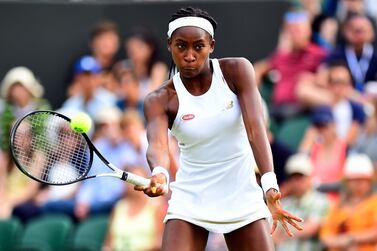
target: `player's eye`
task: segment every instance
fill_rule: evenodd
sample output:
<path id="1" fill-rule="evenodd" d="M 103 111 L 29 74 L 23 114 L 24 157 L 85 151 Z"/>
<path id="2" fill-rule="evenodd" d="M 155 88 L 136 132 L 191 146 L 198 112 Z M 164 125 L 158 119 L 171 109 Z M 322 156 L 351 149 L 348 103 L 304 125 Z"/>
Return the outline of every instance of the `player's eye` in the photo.
<path id="1" fill-rule="evenodd" d="M 200 49 L 204 48 L 204 44 L 197 44 L 199 45 L 195 45 L 195 50 L 202 50 Z"/>
<path id="2" fill-rule="evenodd" d="M 179 49 L 184 49 L 186 46 L 183 44 L 178 44 L 175 46 Z"/>

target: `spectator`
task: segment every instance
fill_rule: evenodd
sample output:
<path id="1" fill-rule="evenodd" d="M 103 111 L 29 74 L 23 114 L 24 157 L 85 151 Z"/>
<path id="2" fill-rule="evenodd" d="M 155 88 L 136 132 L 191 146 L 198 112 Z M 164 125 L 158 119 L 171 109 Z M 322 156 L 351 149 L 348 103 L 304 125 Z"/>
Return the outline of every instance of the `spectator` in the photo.
<path id="1" fill-rule="evenodd" d="M 321 0 L 291 0 L 292 3 L 296 10 L 297 9 L 301 9 L 308 13 L 310 20 L 313 20 L 313 18 L 321 13 Z"/>
<path id="2" fill-rule="evenodd" d="M 331 66 L 329 70 L 329 85 L 330 91 L 333 97 L 332 111 L 333 111 L 337 134 L 338 136 L 346 141 L 348 145 L 352 145 L 354 142 L 365 121 L 365 114 L 362 106 L 358 103 L 352 101 L 350 96 L 353 92 L 351 75 L 348 69 L 345 65 L 340 64 Z"/>
<path id="3" fill-rule="evenodd" d="M 124 191 L 123 181 L 109 177 L 101 177 L 99 178 L 86 180 L 82 182 L 78 191 L 73 199 L 52 201 L 45 204 L 43 207 L 43 213 L 65 213 L 77 220 L 82 220 L 91 215 L 105 213 L 109 213 L 114 205 L 120 198 Z M 120 168 L 124 168 L 129 165 L 133 165 L 128 162 L 127 157 L 133 153 L 130 145 L 123 142 L 120 133 L 120 126 L 121 112 L 113 107 L 105 107 L 97 111 L 95 119 L 96 127 L 96 137 L 94 143 L 97 148 L 111 163 Z M 109 170 L 98 157 L 94 157 L 92 166 L 88 175 L 99 173 L 108 172 Z"/>
<path id="4" fill-rule="evenodd" d="M 356 13 L 364 15 L 370 16 L 371 19 L 377 17 L 375 2 L 372 0 L 337 0 L 338 2 L 335 14 L 340 21 L 344 21 L 350 13 Z"/>
<path id="5" fill-rule="evenodd" d="M 312 117 L 312 126 L 307 129 L 300 146 L 300 151 L 302 152 L 309 153 L 313 166 L 312 178 L 315 186 L 325 186 L 337 184 L 341 179 L 343 171 L 343 167 L 346 155 L 347 146 L 344 140 L 337 136 L 333 113 L 331 107 L 325 106 L 321 106 L 314 109 Z"/>
<path id="6" fill-rule="evenodd" d="M 1 94 L 4 99 L 0 101 L 0 141 L 1 152 L 0 175 L 0 195 L 1 199 L 0 208 L 0 218 L 6 218 L 10 216 L 14 208 L 23 203 L 34 200 L 34 198 L 38 193 L 41 187 L 39 183 L 30 179 L 26 176 L 22 174 L 10 160 L 9 151 L 9 135 L 11 127 L 15 120 L 21 117 L 27 113 L 37 109 L 50 109 L 50 105 L 48 101 L 43 98 L 43 88 L 31 70 L 22 66 L 18 66 L 9 70 L 4 77 L 1 84 Z M 29 157 L 37 161 L 39 167 L 43 166 L 44 158 L 39 152 L 30 153 Z M 31 129 L 25 128 L 25 139 L 29 138 L 27 132 Z M 23 143 L 27 148 L 27 139 Z"/>
<path id="7" fill-rule="evenodd" d="M 329 13 L 327 10 L 329 5 L 328 0 L 289 0 L 292 2 L 294 9 L 300 9 L 304 11 L 308 14 L 311 23 L 312 29 L 312 41 L 330 52 L 337 42 L 338 26 L 338 20 L 334 17 L 333 13 Z"/>
<path id="8" fill-rule="evenodd" d="M 320 238 L 322 242 L 329 251 L 347 250 L 364 251 L 375 251 L 377 246 L 377 231 L 376 227 L 377 221 L 377 196 L 373 194 L 372 189 L 374 173 L 373 167 L 369 158 L 366 155 L 359 154 L 355 155 L 350 155 L 347 159 L 345 166 L 343 175 L 344 181 L 344 186 L 341 191 L 342 195 L 339 200 L 330 210 L 323 224 L 320 234 Z"/>
<path id="9" fill-rule="evenodd" d="M 150 251 L 159 251 L 161 247 L 163 227 L 163 220 L 166 210 L 166 203 L 162 197 L 152 199 L 139 192 L 135 191 L 132 185 L 127 184 L 126 192 L 121 200 L 117 202 L 112 212 L 110 223 L 105 244 L 104 250 Z M 132 172 L 141 176 L 148 176 L 143 166 L 138 168 L 133 168 Z"/>
<path id="10" fill-rule="evenodd" d="M 285 170 L 288 176 L 288 181 L 290 189 L 289 195 L 281 200 L 282 205 L 288 210 L 304 220 L 302 231 L 298 232 L 291 238 L 287 236 L 282 228 L 279 228 L 278 230 L 273 236 L 277 251 L 320 251 L 320 243 L 317 237 L 321 223 L 327 211 L 329 204 L 327 197 L 313 188 L 312 180 L 311 176 L 313 167 L 310 158 L 305 154 L 299 153 L 290 157 L 287 162 Z"/>
<path id="11" fill-rule="evenodd" d="M 101 76 L 101 85 L 105 88 L 114 91 L 116 88 L 115 82 L 113 78 L 111 70 L 116 60 L 117 53 L 119 49 L 119 34 L 117 25 L 113 22 L 108 20 L 104 20 L 97 23 L 90 32 L 89 37 L 89 41 L 90 53 L 86 56 L 91 56 L 99 63 L 101 70 L 100 78 Z M 70 81 L 71 83 L 68 89 L 68 96 L 70 97 L 78 93 L 82 87 L 76 80 L 73 73 L 73 79 Z"/>
<path id="12" fill-rule="evenodd" d="M 140 99 L 143 99 L 150 92 L 156 89 L 166 80 L 167 74 L 167 67 L 159 58 L 158 46 L 152 32 L 145 28 L 136 28 L 127 39 L 124 44 L 128 59 L 119 62 L 120 67 L 125 67 L 131 69 L 135 74 L 140 84 Z"/>
<path id="13" fill-rule="evenodd" d="M 93 28 L 90 33 L 90 48 L 93 56 L 97 61 L 100 65 L 103 70 L 107 72 L 110 72 L 116 60 L 116 55 L 119 49 L 119 33 L 117 25 L 113 22 L 108 20 L 104 20 L 97 23 Z"/>
<path id="14" fill-rule="evenodd" d="M 300 75 L 306 72 L 316 72 L 318 65 L 322 62 L 327 52 L 322 48 L 316 45 L 311 42 L 311 34 L 310 21 L 307 15 L 302 12 L 290 12 L 285 15 L 284 21 L 283 44 L 275 51 L 271 57 L 256 64 L 255 66 L 257 83 L 261 83 L 263 77 L 269 72 L 273 71 L 276 82 L 273 89 L 272 97 L 271 114 L 278 119 L 283 119 L 297 114 L 302 110 L 301 106 L 298 102 L 296 94 L 296 85 Z"/>
<path id="15" fill-rule="evenodd" d="M 116 104 L 123 112 L 127 109 L 133 109 L 138 111 L 143 116 L 143 101 L 140 95 L 140 83 L 135 73 L 130 69 L 125 67 L 119 71 L 119 77 L 120 87 L 118 93 L 119 97 Z"/>
<path id="16" fill-rule="evenodd" d="M 371 20 L 364 15 L 360 14 L 350 14 L 345 20 L 343 26 L 343 35 L 345 40 L 345 44 L 340 46 L 332 53 L 329 56 L 326 60 L 327 64 L 329 64 L 335 61 L 342 61 L 346 62 L 351 73 L 355 89 L 363 92 L 365 83 L 369 81 L 373 81 L 377 79 L 377 53 L 376 49 L 373 45 L 373 43 L 375 36 Z"/>
<path id="17" fill-rule="evenodd" d="M 136 110 L 130 109 L 123 114 L 121 121 L 122 135 L 124 140 L 132 146 L 134 153 L 132 156 L 133 159 L 129 161 L 140 167 L 143 166 L 148 174 L 150 174 L 150 170 L 149 166 L 147 162 L 146 155 L 148 145 L 146 132 L 143 119 L 139 113 Z M 173 180 L 177 169 L 177 158 L 175 150 L 177 142 L 175 140 L 172 136 L 169 136 L 169 148 L 170 162 L 169 171 Z"/>
<path id="18" fill-rule="evenodd" d="M 101 86 L 101 79 L 100 75 L 101 71 L 101 67 L 94 57 L 88 56 L 84 56 L 79 60 L 75 66 L 75 78 L 77 82 L 81 87 L 79 88 L 79 92 L 73 96 L 67 99 L 63 104 L 63 108 L 68 109 L 77 110 L 81 110 L 87 112 L 93 119 L 96 113 L 100 110 L 100 108 L 106 107 L 115 106 L 116 100 L 115 95 L 102 87 Z"/>
<path id="19" fill-rule="evenodd" d="M 317 44 L 325 49 L 329 52 L 330 52 L 335 48 L 337 41 L 337 37 L 339 26 L 339 24 L 336 18 L 324 14 L 320 14 L 316 16 L 315 16 L 313 21 L 312 24 L 312 28 L 313 32 L 312 37 L 313 42 Z"/>
<path id="20" fill-rule="evenodd" d="M 123 139 L 133 147 L 134 153 L 135 158 L 133 163 L 137 163 L 137 166 L 144 167 L 147 173 L 150 174 L 149 166 L 147 162 L 146 155 L 148 144 L 146 133 L 144 125 L 143 119 L 139 113 L 135 110 L 130 109 L 125 112 L 121 118 L 120 125 L 121 123 L 121 131 Z"/>
<path id="21" fill-rule="evenodd" d="M 72 198 L 80 183 L 75 183 L 64 186 L 42 186 L 42 188 L 35 192 L 32 199 L 22 201 L 14 205 L 12 216 L 19 218 L 22 222 L 26 223 L 31 219 L 40 215 L 41 213 L 41 206 L 48 201 L 68 199 Z M 76 169 L 72 167 L 73 163 L 77 161 L 75 154 L 77 150 L 77 137 L 72 137 L 72 130 L 68 125 L 64 125 L 55 133 L 50 132 L 48 135 L 49 138 L 54 139 L 54 141 L 66 141 L 70 143 L 65 144 L 64 154 L 57 152 L 50 152 L 51 156 L 49 156 L 48 164 L 49 168 L 48 177 L 50 181 L 59 179 L 59 174 L 64 173 L 67 175 L 72 173 L 72 177 L 76 177 Z M 38 163 L 38 166 L 43 167 L 44 164 Z M 31 142 L 28 138 L 26 142 Z M 32 186 L 27 188 L 32 190 Z"/>
<path id="22" fill-rule="evenodd" d="M 14 121 L 27 113 L 37 109 L 50 109 L 50 103 L 42 97 L 44 90 L 32 71 L 25 67 L 19 66 L 11 69 L 7 72 L 1 84 L 1 94 L 4 100 L 0 100 L 0 116 L 1 148 L 3 151 L 8 149 L 8 140 L 11 126 Z"/>
<path id="23" fill-rule="evenodd" d="M 282 196 L 286 193 L 285 184 L 286 178 L 286 174 L 284 168 L 289 157 L 294 154 L 294 150 L 293 150 L 283 142 L 276 137 L 275 137 L 273 133 L 270 129 L 270 121 L 268 109 L 266 102 L 262 99 L 264 119 L 266 130 L 267 128 L 267 135 L 271 149 L 273 157 L 273 162 L 275 171 Z M 258 170 L 258 168 L 255 169 Z"/>
<path id="24" fill-rule="evenodd" d="M 34 204 L 37 198 L 36 197 L 41 188 L 41 184 L 31 179 L 18 170 L 18 169 L 13 162 L 9 162 L 8 167 L 3 173 L 3 181 L 0 185 L 0 189 L 2 192 L 0 207 L 0 218 L 6 218 L 10 217 L 14 209 L 26 203 Z M 32 127 L 26 123 L 22 123 L 19 128 L 21 133 L 15 140 L 16 144 L 26 149 L 27 155 L 19 161 L 26 161 L 32 163 L 31 170 L 42 170 L 46 164 L 46 160 L 44 154 L 38 150 L 32 148 L 30 144 L 32 139 L 31 134 Z M 35 210 L 31 210 L 27 212 L 27 217 L 30 217 L 39 213 Z M 27 218 L 21 218 L 22 222 Z"/>
<path id="25" fill-rule="evenodd" d="M 320 76 L 313 77 L 305 76 L 306 79 L 302 78 L 299 87 L 299 94 L 300 98 L 307 101 L 311 106 L 322 105 L 327 105 L 331 106 L 333 113 L 336 127 L 337 135 L 346 141 L 348 145 L 352 145 L 354 142 L 365 121 L 365 113 L 362 105 L 358 101 L 360 100 L 359 96 L 353 88 L 353 86 L 351 74 L 346 64 L 342 62 L 334 62 L 327 68 L 326 78 L 321 85 L 318 80 Z"/>
<path id="26" fill-rule="evenodd" d="M 368 95 L 370 88 L 370 92 L 375 92 L 369 96 L 372 96 L 371 101 L 373 104 L 370 115 L 367 120 L 365 128 L 360 132 L 356 141 L 354 145 L 350 151 L 366 154 L 373 162 L 376 169 L 377 167 L 377 123 L 377 85 L 375 82 L 374 86 L 375 90 L 371 88 L 366 87 L 366 92 Z M 373 86 L 370 84 L 371 87 Z"/>

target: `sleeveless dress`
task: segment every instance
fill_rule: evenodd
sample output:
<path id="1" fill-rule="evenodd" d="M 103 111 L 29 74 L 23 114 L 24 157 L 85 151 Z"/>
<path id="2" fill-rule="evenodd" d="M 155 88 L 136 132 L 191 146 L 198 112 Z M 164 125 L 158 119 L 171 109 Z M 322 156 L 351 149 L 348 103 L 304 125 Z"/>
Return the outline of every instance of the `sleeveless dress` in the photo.
<path id="1" fill-rule="evenodd" d="M 263 193 L 256 181 L 254 171 L 255 161 L 242 118 L 238 98 L 230 89 L 223 76 L 218 60 L 212 58 L 213 72 L 211 86 L 207 92 L 199 96 L 194 96 L 188 92 L 181 81 L 179 73 L 175 74 L 173 80 L 179 103 L 178 112 L 172 127 L 171 132 L 177 139 L 180 150 L 180 164 L 175 181 L 171 183 L 172 194 L 164 222 L 173 219 L 180 219 L 202 227 L 211 232 L 220 233 L 228 233 L 259 219 L 266 218 L 270 219 L 271 215 L 263 199 Z"/>

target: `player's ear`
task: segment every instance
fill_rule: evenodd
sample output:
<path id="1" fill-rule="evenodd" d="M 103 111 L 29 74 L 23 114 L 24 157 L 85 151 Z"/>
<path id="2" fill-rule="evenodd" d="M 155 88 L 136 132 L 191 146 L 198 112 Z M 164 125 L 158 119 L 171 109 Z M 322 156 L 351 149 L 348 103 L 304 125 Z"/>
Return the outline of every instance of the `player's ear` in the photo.
<path id="1" fill-rule="evenodd" d="M 210 52 L 211 54 L 214 50 L 215 46 L 215 39 L 212 39 L 210 43 L 210 48 L 211 46 Z"/>
<path id="2" fill-rule="evenodd" d="M 167 48 L 170 53 L 171 51 L 171 43 L 172 43 L 170 38 L 168 38 L 167 41 Z"/>

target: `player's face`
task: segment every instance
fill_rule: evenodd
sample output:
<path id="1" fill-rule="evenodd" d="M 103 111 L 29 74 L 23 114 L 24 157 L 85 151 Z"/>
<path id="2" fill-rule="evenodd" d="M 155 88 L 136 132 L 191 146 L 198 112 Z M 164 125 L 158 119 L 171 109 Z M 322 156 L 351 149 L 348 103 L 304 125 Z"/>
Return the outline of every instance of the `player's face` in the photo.
<path id="1" fill-rule="evenodd" d="M 213 52 L 214 48 L 214 41 L 210 35 L 207 32 L 200 28 L 189 26 L 191 27 L 182 27 L 176 30 L 168 41 L 168 48 L 172 55 L 174 62 L 178 68 L 180 72 L 181 76 L 188 78 L 194 77 L 200 74 L 203 69 L 207 64 L 209 58 L 209 54 Z"/>

